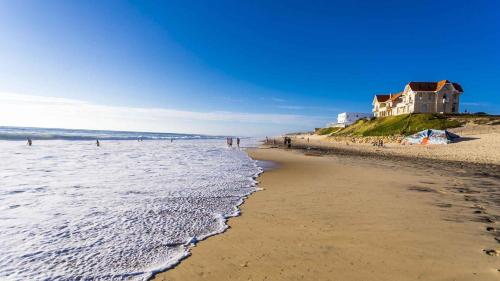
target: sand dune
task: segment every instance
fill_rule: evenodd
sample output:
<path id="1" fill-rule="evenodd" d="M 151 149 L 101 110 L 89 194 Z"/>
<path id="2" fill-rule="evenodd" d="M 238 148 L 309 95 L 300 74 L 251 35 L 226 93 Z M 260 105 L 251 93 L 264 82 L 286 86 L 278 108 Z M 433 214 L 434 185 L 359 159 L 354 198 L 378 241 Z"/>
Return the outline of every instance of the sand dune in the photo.
<path id="1" fill-rule="evenodd" d="M 398 143 L 386 143 L 383 148 L 375 147 L 370 144 L 358 143 L 354 143 L 350 141 L 344 141 L 340 142 L 326 136 L 310 135 L 299 135 L 293 136 L 292 142 L 293 146 L 316 147 L 324 149 L 339 149 L 357 152 L 374 153 L 378 154 L 415 157 L 476 163 L 500 165 L 500 126 L 476 126 L 451 130 L 457 133 L 463 138 L 459 141 L 448 145 L 402 145 Z M 281 143 L 281 139 L 277 138 L 278 143 Z"/>

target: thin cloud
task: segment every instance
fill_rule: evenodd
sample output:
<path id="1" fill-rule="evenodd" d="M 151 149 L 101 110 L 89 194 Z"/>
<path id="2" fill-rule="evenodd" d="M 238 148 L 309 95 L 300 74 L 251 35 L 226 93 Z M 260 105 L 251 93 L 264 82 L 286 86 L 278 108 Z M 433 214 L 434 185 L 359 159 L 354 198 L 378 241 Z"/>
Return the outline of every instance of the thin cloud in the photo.
<path id="1" fill-rule="evenodd" d="M 273 97 L 261 97 L 258 99 L 265 101 L 271 101 L 277 103 L 281 103 L 286 102 L 286 100 L 281 98 Z"/>
<path id="2" fill-rule="evenodd" d="M 293 128 L 300 127 L 312 127 L 319 123 L 324 122 L 327 118 L 319 116 L 309 116 L 293 114 L 258 113 L 233 112 L 229 111 L 215 111 L 205 112 L 180 110 L 165 108 L 155 108 L 133 107 L 100 105 L 78 100 L 7 93 L 0 93 L 0 125 L 73 128 L 92 129 L 141 130 L 206 133 L 223 133 L 225 129 L 229 133 L 239 128 L 243 132 L 245 126 L 253 129 L 266 126 L 273 127 Z M 235 123 L 243 125 L 230 125 Z"/>
<path id="3" fill-rule="evenodd" d="M 278 108 L 285 109 L 293 109 L 295 110 L 304 109 L 307 107 L 301 106 L 287 105 L 283 105 L 281 106 L 277 106 Z"/>
<path id="4" fill-rule="evenodd" d="M 487 106 L 487 104 L 478 102 L 463 102 L 460 104 L 467 106 Z"/>
<path id="5" fill-rule="evenodd" d="M 339 111 L 339 109 L 334 107 L 330 107 L 312 106 L 308 106 L 290 105 L 280 105 L 275 107 L 282 109 L 297 110 L 312 110 L 331 111 Z"/>

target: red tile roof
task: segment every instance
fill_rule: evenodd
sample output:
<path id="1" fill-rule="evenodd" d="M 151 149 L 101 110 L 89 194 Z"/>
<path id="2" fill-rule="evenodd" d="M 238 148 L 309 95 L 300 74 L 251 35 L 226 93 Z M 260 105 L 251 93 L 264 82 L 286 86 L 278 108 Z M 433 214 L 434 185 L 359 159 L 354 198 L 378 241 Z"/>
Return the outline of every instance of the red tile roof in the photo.
<path id="1" fill-rule="evenodd" d="M 452 83 L 452 84 L 457 91 L 462 92 L 463 92 L 463 89 L 461 85 L 457 83 Z"/>
<path id="2" fill-rule="evenodd" d="M 446 83 L 452 83 L 456 90 L 460 92 L 463 92 L 463 88 L 457 83 L 453 83 L 448 80 L 442 80 L 438 82 L 410 82 L 409 84 L 410 88 L 414 91 L 437 91 L 441 90 Z"/>
<path id="3" fill-rule="evenodd" d="M 389 100 L 390 96 L 388 95 L 375 95 L 376 100 L 379 102 L 385 102 Z"/>
<path id="4" fill-rule="evenodd" d="M 390 96 L 391 101 L 395 101 L 396 100 L 402 96 L 403 92 L 398 92 L 400 93 L 391 94 L 391 98 Z"/>
<path id="5" fill-rule="evenodd" d="M 391 94 L 375 95 L 377 101 L 380 102 L 385 102 L 389 100 L 394 101 L 398 99 L 398 98 L 402 96 L 403 92 L 398 92 L 400 93 Z"/>

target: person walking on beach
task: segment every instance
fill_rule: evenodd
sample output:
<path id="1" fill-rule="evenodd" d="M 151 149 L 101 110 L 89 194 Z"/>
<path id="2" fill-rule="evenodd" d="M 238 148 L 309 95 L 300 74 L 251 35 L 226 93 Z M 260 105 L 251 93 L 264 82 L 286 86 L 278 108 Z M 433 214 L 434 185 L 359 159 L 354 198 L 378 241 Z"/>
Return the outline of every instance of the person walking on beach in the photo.
<path id="1" fill-rule="evenodd" d="M 28 137 L 27 140 L 27 144 L 28 146 L 32 146 L 32 142 L 31 138 Z"/>
<path id="2" fill-rule="evenodd" d="M 379 139 L 377 145 L 379 147 L 383 147 L 384 145 L 383 140 L 381 139 Z"/>
<path id="3" fill-rule="evenodd" d="M 235 140 L 237 140 L 237 146 L 239 149 L 240 145 L 240 138 L 239 137 Z"/>
<path id="4" fill-rule="evenodd" d="M 284 146 L 288 148 L 291 148 L 291 138 L 289 137 L 284 137 Z"/>
<path id="5" fill-rule="evenodd" d="M 96 146 L 99 147 L 100 145 L 100 143 L 98 139 L 96 139 Z"/>

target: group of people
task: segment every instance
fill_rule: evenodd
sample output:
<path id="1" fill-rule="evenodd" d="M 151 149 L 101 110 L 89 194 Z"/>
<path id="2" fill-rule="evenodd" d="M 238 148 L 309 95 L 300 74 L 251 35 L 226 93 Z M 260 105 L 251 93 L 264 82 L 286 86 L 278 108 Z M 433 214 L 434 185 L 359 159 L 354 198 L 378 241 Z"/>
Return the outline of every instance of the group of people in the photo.
<path id="1" fill-rule="evenodd" d="M 384 147 L 384 141 L 381 139 L 378 140 L 372 143 L 373 146 L 382 147 Z"/>
<path id="2" fill-rule="evenodd" d="M 276 144 L 276 139 L 273 138 L 271 141 L 266 135 L 266 142 L 264 143 L 269 144 L 277 145 Z"/>
<path id="3" fill-rule="evenodd" d="M 291 148 L 291 138 L 289 137 L 284 137 L 284 146 L 288 148 Z"/>
<path id="4" fill-rule="evenodd" d="M 227 136 L 226 141 L 228 147 L 232 147 L 233 145 L 233 139 L 232 137 L 228 137 Z M 240 145 L 240 138 L 238 138 L 240 137 L 236 138 L 236 144 L 239 149 Z"/>
<path id="5" fill-rule="evenodd" d="M 33 142 L 31 138 L 29 136 L 27 139 L 27 144 L 28 146 L 32 146 Z M 96 139 L 96 146 L 99 147 L 100 145 L 100 143 L 98 139 Z"/>
<path id="6" fill-rule="evenodd" d="M 233 146 L 233 138 L 231 137 L 226 138 L 228 148 Z M 27 140 L 27 144 L 28 146 L 32 146 L 32 139 L 28 137 Z M 240 146 L 240 137 L 236 138 L 236 144 L 239 149 Z M 99 147 L 100 145 L 100 143 L 98 139 L 96 139 L 96 146 Z M 138 142 L 142 142 L 143 141 L 142 137 L 139 137 L 137 140 Z M 170 138 L 170 142 L 173 142 L 173 138 Z"/>

